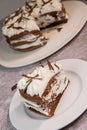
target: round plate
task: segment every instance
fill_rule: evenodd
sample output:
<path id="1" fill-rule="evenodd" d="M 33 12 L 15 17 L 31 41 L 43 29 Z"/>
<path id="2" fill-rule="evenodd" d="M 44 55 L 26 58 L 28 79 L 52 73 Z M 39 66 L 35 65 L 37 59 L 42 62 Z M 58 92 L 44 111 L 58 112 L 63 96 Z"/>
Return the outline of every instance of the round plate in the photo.
<path id="1" fill-rule="evenodd" d="M 64 93 L 64 94 L 61 99 L 60 103 L 59 103 L 55 112 L 55 114 L 52 118 L 46 119 L 34 119 L 30 117 L 29 116 L 25 111 L 22 103 L 21 98 L 18 91 L 17 90 L 15 94 L 13 97 L 12 101 L 10 105 L 9 112 L 10 119 L 14 127 L 19 130 L 31 130 L 31 128 L 34 130 L 43 130 L 47 129 L 50 130 L 54 130 L 59 129 L 67 125 L 79 117 L 87 108 L 87 100 L 86 102 L 87 96 L 87 71 L 86 73 L 87 67 L 87 62 L 81 60 L 75 59 L 67 59 L 65 60 L 57 61 L 57 64 L 62 64 L 62 68 L 63 67 L 65 72 L 69 78 L 71 82 L 69 87 L 68 87 Z"/>
<path id="2" fill-rule="evenodd" d="M 2 39 L 3 39 L 0 44 L 0 64 L 6 67 L 18 67 L 34 63 L 38 61 L 47 57 L 55 52 L 61 48 L 69 42 L 82 28 L 86 22 L 87 18 L 85 14 L 86 11 L 87 13 L 87 6 L 83 3 L 79 1 L 73 1 L 69 0 L 71 1 L 65 1 L 64 4 L 65 7 L 67 12 L 68 12 L 69 18 L 68 22 L 52 29 L 51 27 L 51 30 L 49 29 L 44 30 L 44 35 L 49 39 L 47 44 L 44 46 L 40 48 L 30 52 L 21 52 L 15 51 L 10 48 L 3 37 Z M 61 31 L 59 32 L 57 28 L 59 27 L 62 27 Z M 79 11 L 80 10 L 82 11 Z"/>

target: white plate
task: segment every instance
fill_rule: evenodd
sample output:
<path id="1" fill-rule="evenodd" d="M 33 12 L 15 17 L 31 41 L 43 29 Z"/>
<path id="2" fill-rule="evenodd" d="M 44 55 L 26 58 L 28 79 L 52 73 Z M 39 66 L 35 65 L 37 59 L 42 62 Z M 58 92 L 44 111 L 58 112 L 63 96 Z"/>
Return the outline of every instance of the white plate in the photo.
<path id="1" fill-rule="evenodd" d="M 33 119 L 27 115 L 25 111 L 24 110 L 23 104 L 22 104 L 20 95 L 19 94 L 17 90 L 15 94 L 13 97 L 12 101 L 10 105 L 9 113 L 10 119 L 14 127 L 19 130 L 31 130 L 32 127 L 32 130 L 43 130 L 47 129 L 50 130 L 54 130 L 59 129 L 67 125 L 79 117 L 87 108 L 87 100 L 86 102 L 87 96 L 87 62 L 77 59 L 65 59 L 67 60 L 62 60 L 57 62 L 58 64 L 62 64 L 63 67 L 66 73 L 69 77 L 71 81 L 71 83 L 69 87 L 66 90 L 56 110 L 55 114 L 52 118 L 48 119 L 39 120 L 37 119 Z"/>
<path id="2" fill-rule="evenodd" d="M 59 26 L 62 26 L 62 29 L 59 33 L 56 28 L 48 33 L 46 33 L 47 32 L 48 32 L 46 29 L 45 33 L 45 34 L 49 39 L 48 42 L 48 44 L 43 47 L 38 49 L 31 52 L 25 52 L 27 53 L 22 52 L 18 52 L 11 49 L 6 42 L 4 38 L 3 39 L 0 44 L 0 64 L 7 67 L 18 67 L 26 65 L 31 64 L 40 60 L 47 57 L 55 52 L 68 43 L 82 28 L 86 22 L 87 18 L 86 14 L 87 10 L 87 6 L 83 3 L 79 1 L 73 1 L 69 0 L 71 1 L 65 1 L 64 4 L 67 11 L 69 15 L 69 19 L 68 23 Z M 79 11 L 80 10 L 82 11 Z"/>

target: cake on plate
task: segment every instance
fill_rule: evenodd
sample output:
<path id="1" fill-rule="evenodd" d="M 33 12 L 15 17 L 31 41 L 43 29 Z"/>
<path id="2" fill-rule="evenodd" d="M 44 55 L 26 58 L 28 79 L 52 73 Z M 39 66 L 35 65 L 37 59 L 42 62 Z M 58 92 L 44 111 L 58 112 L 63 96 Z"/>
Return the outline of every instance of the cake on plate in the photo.
<path id="1" fill-rule="evenodd" d="M 43 34 L 42 33 L 41 29 L 67 22 L 68 18 L 66 11 L 64 7 L 64 6 L 60 0 L 33 0 L 30 2 L 25 2 L 25 4 L 21 7 L 16 10 L 16 11 L 6 18 L 2 29 L 2 32 L 5 37 L 7 42 L 10 46 L 12 48 L 15 50 L 22 51 L 30 51 L 36 49 L 45 45 L 46 43 L 47 45 L 47 40 Z"/>
<path id="2" fill-rule="evenodd" d="M 32 111 L 35 113 L 43 115 L 46 117 L 52 117 L 54 115 L 56 108 L 59 103 L 60 100 L 63 95 L 64 92 L 69 85 L 70 80 L 68 78 L 61 67 L 56 63 L 51 63 L 48 61 L 46 66 L 43 66 L 41 63 L 39 67 L 37 67 L 32 73 L 25 75 L 27 74 L 23 74 L 22 77 L 17 84 L 17 88 L 19 92 L 22 99 L 22 101 L 24 105 L 27 109 L 27 110 Z"/>

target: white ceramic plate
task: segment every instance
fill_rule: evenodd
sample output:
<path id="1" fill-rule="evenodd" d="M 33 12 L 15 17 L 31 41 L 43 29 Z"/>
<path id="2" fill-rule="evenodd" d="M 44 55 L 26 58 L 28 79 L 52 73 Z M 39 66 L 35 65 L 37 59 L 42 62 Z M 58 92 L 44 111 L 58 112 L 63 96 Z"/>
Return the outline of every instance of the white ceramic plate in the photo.
<path id="1" fill-rule="evenodd" d="M 10 119 L 14 127 L 19 130 L 31 130 L 32 127 L 32 130 L 43 130 L 47 129 L 50 130 L 54 130 L 59 129 L 67 125 L 79 117 L 87 108 L 87 100 L 86 102 L 87 96 L 87 62 L 77 59 L 65 59 L 67 60 L 62 60 L 57 62 L 58 64 L 62 64 L 63 67 L 65 72 L 69 77 L 71 81 L 71 83 L 69 87 L 66 90 L 56 110 L 55 114 L 52 118 L 48 119 L 41 119 L 43 120 L 34 119 L 28 116 L 24 110 L 23 104 L 22 104 L 20 95 L 19 94 L 17 90 L 15 94 L 13 97 L 12 101 L 10 105 L 9 112 Z"/>
<path id="2" fill-rule="evenodd" d="M 71 1 L 65 1 L 64 4 L 67 11 L 69 15 L 69 19 L 68 23 L 61 25 L 62 29 L 59 33 L 57 30 L 58 29 L 54 29 L 48 33 L 48 30 L 45 30 L 45 34 L 49 39 L 47 45 L 46 45 L 43 47 L 38 49 L 31 52 L 25 52 L 27 53 L 22 52 L 18 52 L 11 49 L 6 42 L 4 38 L 1 39 L 3 39 L 0 44 L 0 64 L 7 67 L 18 67 L 26 65 L 31 64 L 47 57 L 55 52 L 68 43 L 82 28 L 86 22 L 87 18 L 86 14 L 87 10 L 87 6 L 83 3 L 79 1 L 73 1 L 69 0 Z M 80 10 L 82 11 L 79 11 Z"/>

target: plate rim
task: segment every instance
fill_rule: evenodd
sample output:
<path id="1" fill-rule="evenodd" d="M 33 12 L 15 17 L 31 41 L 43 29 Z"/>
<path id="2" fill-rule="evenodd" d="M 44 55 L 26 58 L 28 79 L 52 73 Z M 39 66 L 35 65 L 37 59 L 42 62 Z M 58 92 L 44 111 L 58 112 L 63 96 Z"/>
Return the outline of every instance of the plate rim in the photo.
<path id="1" fill-rule="evenodd" d="M 71 107 L 65 112 L 63 112 L 62 117 L 63 115 L 67 117 L 67 114 L 72 113 L 70 112 L 74 112 L 72 111 L 77 109 L 79 110 L 77 112 L 73 113 L 71 114 L 73 115 L 68 115 L 68 119 L 67 119 L 61 123 L 60 122 L 60 126 L 56 128 L 53 129 L 60 129 L 66 126 L 76 120 L 79 116 L 83 114 L 87 108 L 87 104 L 85 102 L 82 102 L 83 104 L 82 105 L 83 106 L 78 109 L 78 107 L 81 106 L 81 99 L 83 101 L 87 98 L 87 91 L 84 90 L 87 89 L 87 88 L 83 86 L 83 87 L 82 91 L 80 95 L 72 107 Z M 70 65 L 72 63 L 76 65 L 77 64 L 81 63 L 81 65 L 87 66 L 87 61 L 86 61 L 79 59 L 65 59 L 61 60 L 55 62 L 58 63 L 64 64 L 66 61 L 66 66 L 69 62 Z M 17 91 L 16 91 L 12 99 L 9 109 L 9 114 L 10 120 L 13 126 L 16 128 L 15 125 L 16 124 L 12 121 L 11 116 L 11 111 L 10 113 L 11 109 L 12 106 L 11 106 L 16 94 L 19 92 Z M 62 118 L 60 113 L 59 117 L 60 116 L 60 120 Z M 37 130 L 45 130 L 41 128 L 39 129 Z M 58 118 L 58 117 L 55 117 L 56 121 Z M 84 95 L 83 97 L 83 93 L 85 93 Z M 85 74 L 87 75 L 86 72 Z M 85 82 L 84 80 L 83 82 Z M 81 66 L 80 67 L 81 69 Z M 84 68 L 85 70 L 85 67 Z M 87 81 L 86 82 L 87 84 Z"/>
<path id="2" fill-rule="evenodd" d="M 15 62 L 11 61 L 10 62 L 2 60 L 2 56 L 1 59 L 0 63 L 1 62 L 0 64 L 5 67 L 11 68 L 20 67 L 32 64 L 33 63 L 34 63 L 46 58 L 47 57 L 51 55 L 59 50 L 64 46 L 70 42 L 81 30 L 85 24 L 87 20 L 87 18 L 85 17 L 84 18 L 83 17 L 78 25 L 78 26 L 77 30 L 74 31 L 72 35 L 67 38 L 69 39 L 66 39 L 64 43 L 61 44 L 63 45 L 59 45 L 61 46 L 57 49 L 56 47 L 54 52 L 54 50 L 52 50 L 48 53 L 50 54 L 46 53 L 45 54 L 41 56 L 41 54 L 38 58 L 34 58 L 32 62 L 32 59 L 31 61 L 27 61 L 26 59 L 28 59 L 28 56 L 27 56 L 24 58 L 23 59 L 20 63 L 18 62 L 17 64 L 17 61 L 15 65 Z M 73 2 L 81 6 L 85 7 L 84 9 L 83 7 L 83 12 L 86 10 L 86 4 L 80 1 L 75 0 L 77 1 L 72 0 L 70 1 L 64 1 L 64 3 L 72 3 Z M 26 62 L 25 60 L 25 62 L 23 62 L 25 58 Z M 3 41 L 2 39 L 1 43 Z M 22 61 L 22 65 L 21 63 Z"/>

